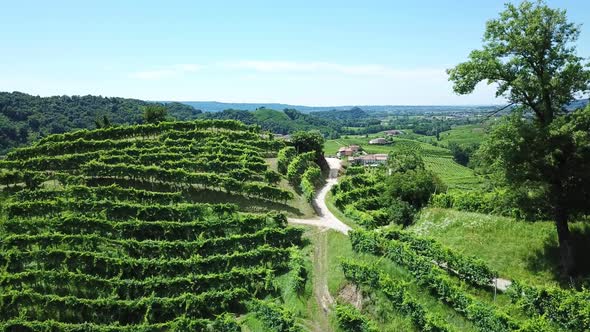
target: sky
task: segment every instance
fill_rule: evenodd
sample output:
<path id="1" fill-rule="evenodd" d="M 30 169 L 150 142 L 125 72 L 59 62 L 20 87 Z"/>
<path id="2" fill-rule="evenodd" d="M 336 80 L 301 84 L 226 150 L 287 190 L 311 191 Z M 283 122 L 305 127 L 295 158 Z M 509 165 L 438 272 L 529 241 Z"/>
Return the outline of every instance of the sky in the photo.
<path id="1" fill-rule="evenodd" d="M 274 102 L 315 106 L 358 105 L 468 105 L 501 104 L 503 100 L 495 98 L 494 87 L 481 84 L 472 95 L 460 96 L 453 93 L 444 70 L 467 59 L 469 52 L 480 47 L 486 21 L 496 17 L 503 8 L 505 0 L 330 1 L 223 1 L 134 1 L 130 0 L 72 1 L 0 1 L 0 91 L 19 91 L 36 95 L 103 95 L 165 101 L 207 101 L 267 103 Z M 583 24 L 578 46 L 579 55 L 590 58 L 590 0 L 548 0 L 549 6 L 567 9 L 570 21 Z"/>

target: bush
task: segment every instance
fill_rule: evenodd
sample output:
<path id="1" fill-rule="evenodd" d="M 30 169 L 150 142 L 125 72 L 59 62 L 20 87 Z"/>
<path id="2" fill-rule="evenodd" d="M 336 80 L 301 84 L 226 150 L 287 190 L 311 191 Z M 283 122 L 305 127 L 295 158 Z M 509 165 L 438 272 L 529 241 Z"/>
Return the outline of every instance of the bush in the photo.
<path id="1" fill-rule="evenodd" d="M 273 302 L 265 301 L 255 299 L 246 303 L 248 310 L 254 312 L 258 319 L 270 330 L 280 332 L 298 332 L 302 330 L 299 327 L 295 325 L 295 315 L 289 310 Z"/>
<path id="2" fill-rule="evenodd" d="M 297 155 L 291 162 L 288 167 L 287 174 L 287 178 L 292 185 L 297 186 L 300 184 L 302 175 L 313 162 L 314 164 L 315 156 L 315 152 L 311 151 L 312 152 L 308 152 L 301 154 Z"/>
<path id="3" fill-rule="evenodd" d="M 280 150 L 279 151 L 277 157 L 277 162 L 278 172 L 281 174 L 286 175 L 287 173 L 288 168 L 289 164 L 294 157 L 296 156 L 296 152 L 295 148 L 291 146 L 287 146 Z"/>
<path id="4" fill-rule="evenodd" d="M 531 207 L 530 209 L 520 208 L 518 207 L 525 205 L 521 203 L 524 199 L 531 200 L 530 193 L 519 192 L 497 189 L 489 192 L 483 191 L 455 191 L 433 195 L 430 204 L 434 207 L 456 209 L 462 211 L 499 215 L 519 219 L 531 220 L 548 219 L 550 216 L 545 211 L 535 210 Z"/>
<path id="5" fill-rule="evenodd" d="M 414 220 L 415 211 L 410 204 L 406 202 L 399 199 L 393 199 L 390 204 L 386 209 L 388 218 L 390 222 L 406 227 L 412 224 Z"/>
<path id="6" fill-rule="evenodd" d="M 432 172 L 424 170 L 411 170 L 403 173 L 394 173 L 386 178 L 386 188 L 384 195 L 386 202 L 392 202 L 398 199 L 405 201 L 412 205 L 415 209 L 419 209 L 423 206 L 428 203 L 432 194 L 438 191 L 444 190 L 443 186 L 436 176 Z"/>
<path id="7" fill-rule="evenodd" d="M 363 174 L 365 173 L 365 168 L 362 166 L 349 166 L 346 170 L 346 175 L 351 176 Z"/>
<path id="8" fill-rule="evenodd" d="M 324 182 L 319 166 L 315 165 L 316 164 L 311 164 L 303 174 L 301 178 L 301 189 L 305 198 L 311 202 L 315 196 L 316 189 L 321 186 Z"/>
<path id="9" fill-rule="evenodd" d="M 375 323 L 371 321 L 365 316 L 357 309 L 351 305 L 347 304 L 340 304 L 335 307 L 336 316 L 339 325 L 344 331 L 349 332 L 375 332 L 379 331 Z"/>
<path id="10" fill-rule="evenodd" d="M 515 281 L 509 289 L 509 294 L 513 303 L 524 309 L 528 313 L 534 315 L 543 315 L 570 331 L 590 331 L 590 291 L 586 290 L 577 292 L 554 287 L 540 288 L 525 285 Z"/>

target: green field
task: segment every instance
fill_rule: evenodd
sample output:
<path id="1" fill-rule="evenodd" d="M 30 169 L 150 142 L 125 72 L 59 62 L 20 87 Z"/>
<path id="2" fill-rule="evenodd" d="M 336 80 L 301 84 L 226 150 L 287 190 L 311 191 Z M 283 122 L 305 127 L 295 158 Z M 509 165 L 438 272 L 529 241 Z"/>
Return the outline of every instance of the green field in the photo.
<path id="1" fill-rule="evenodd" d="M 469 125 L 457 126 L 450 130 L 440 133 L 440 140 L 442 145 L 447 146 L 451 143 L 456 143 L 461 145 L 468 144 L 479 144 L 483 140 L 485 136 L 486 130 L 485 126 L 477 124 L 479 125 Z"/>
<path id="2" fill-rule="evenodd" d="M 526 222 L 504 217 L 436 208 L 427 208 L 422 211 L 418 220 L 410 229 L 414 233 L 431 237 L 443 244 L 462 253 L 480 257 L 491 267 L 499 271 L 501 277 L 523 281 L 539 286 L 557 285 L 558 279 L 557 262 L 558 258 L 557 247 L 557 236 L 554 223 L 550 222 Z M 582 232 L 587 232 L 587 225 L 584 229 L 580 223 L 571 227 Z"/>

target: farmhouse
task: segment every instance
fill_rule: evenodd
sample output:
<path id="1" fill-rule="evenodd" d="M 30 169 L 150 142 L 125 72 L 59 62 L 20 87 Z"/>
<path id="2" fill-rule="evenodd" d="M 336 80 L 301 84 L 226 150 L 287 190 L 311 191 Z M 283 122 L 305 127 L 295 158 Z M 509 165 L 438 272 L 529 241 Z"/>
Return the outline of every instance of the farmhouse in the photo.
<path id="1" fill-rule="evenodd" d="M 349 147 L 342 147 L 338 149 L 337 156 L 338 158 L 342 158 L 344 156 L 352 156 L 353 154 L 353 150 Z"/>
<path id="2" fill-rule="evenodd" d="M 376 166 L 381 165 L 386 163 L 388 159 L 388 155 L 386 154 L 368 154 L 363 156 L 355 157 L 349 157 L 348 161 L 349 159 L 350 164 L 354 165 L 371 166 Z"/>
<path id="3" fill-rule="evenodd" d="M 388 130 L 384 132 L 387 136 L 395 136 L 403 134 L 403 131 L 397 130 Z"/>
<path id="4" fill-rule="evenodd" d="M 369 141 L 369 144 L 376 145 L 383 145 L 388 144 L 388 141 L 384 138 L 376 138 Z"/>
<path id="5" fill-rule="evenodd" d="M 345 156 L 351 156 L 360 151 L 360 146 L 358 145 L 351 145 L 347 147 L 342 147 L 338 149 L 337 156 L 339 158 L 341 158 Z"/>

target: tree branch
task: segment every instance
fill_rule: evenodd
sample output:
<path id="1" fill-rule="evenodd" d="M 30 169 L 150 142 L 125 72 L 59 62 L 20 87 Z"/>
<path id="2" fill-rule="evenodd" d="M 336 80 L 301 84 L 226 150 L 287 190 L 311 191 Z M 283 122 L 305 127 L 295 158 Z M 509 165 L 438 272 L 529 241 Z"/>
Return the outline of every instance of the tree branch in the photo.
<path id="1" fill-rule="evenodd" d="M 495 110 L 488 113 L 485 119 L 486 120 L 498 113 L 514 105 L 515 104 L 514 102 Z"/>

